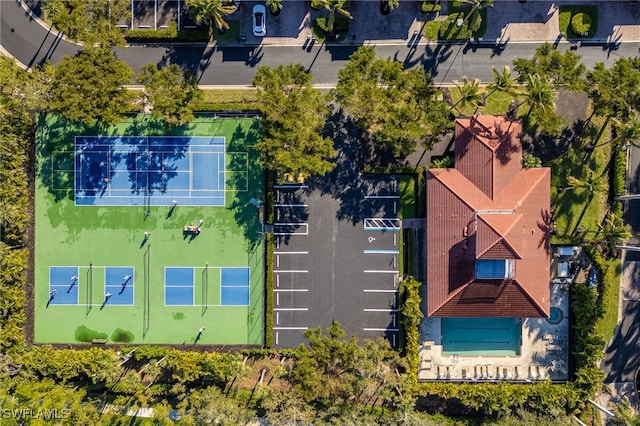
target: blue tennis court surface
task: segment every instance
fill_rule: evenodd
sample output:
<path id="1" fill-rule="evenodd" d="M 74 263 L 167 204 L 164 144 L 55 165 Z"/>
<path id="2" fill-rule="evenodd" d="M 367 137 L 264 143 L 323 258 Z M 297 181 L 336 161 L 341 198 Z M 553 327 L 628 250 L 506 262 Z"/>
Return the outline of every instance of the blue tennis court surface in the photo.
<path id="1" fill-rule="evenodd" d="M 134 305 L 134 282 L 135 280 L 133 267 L 105 267 L 105 293 L 111 293 L 112 295 L 109 299 L 109 305 Z"/>
<path id="2" fill-rule="evenodd" d="M 221 269 L 221 305 L 240 305 L 244 306 L 249 305 L 249 268 L 235 268 L 225 267 Z"/>
<path id="3" fill-rule="evenodd" d="M 517 318 L 442 318 L 442 334 L 443 354 L 448 355 L 457 354 L 467 356 L 511 356 L 520 355 L 521 337 L 521 324 Z"/>
<path id="4" fill-rule="evenodd" d="M 79 291 L 78 290 L 81 280 L 79 274 L 79 268 L 75 266 L 51 266 L 50 271 L 49 286 L 50 296 L 49 305 L 63 305 L 78 304 Z"/>
<path id="5" fill-rule="evenodd" d="M 194 305 L 194 267 L 165 267 L 165 305 Z"/>
<path id="6" fill-rule="evenodd" d="M 174 200 L 183 205 L 208 206 L 225 206 L 225 137 L 136 137 L 78 136 L 75 140 L 75 201 L 77 205 L 125 205 L 170 206 Z"/>

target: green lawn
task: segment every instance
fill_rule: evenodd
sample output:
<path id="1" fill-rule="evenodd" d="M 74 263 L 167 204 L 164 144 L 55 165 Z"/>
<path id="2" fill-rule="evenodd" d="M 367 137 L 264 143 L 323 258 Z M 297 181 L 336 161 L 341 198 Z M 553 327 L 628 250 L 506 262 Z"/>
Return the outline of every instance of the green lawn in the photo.
<path id="1" fill-rule="evenodd" d="M 230 20 L 226 22 L 229 24 L 229 28 L 221 35 L 218 30 L 214 30 L 214 41 L 221 43 L 233 43 L 239 40 L 240 33 L 240 29 L 241 25 L 239 20 Z"/>
<path id="2" fill-rule="evenodd" d="M 193 105 L 195 111 L 255 111 L 260 109 L 260 104 L 257 103 L 257 90 L 248 88 L 246 89 L 207 89 L 203 90 L 204 99 L 198 102 Z"/>
<path id="3" fill-rule="evenodd" d="M 448 4 L 448 9 L 449 15 L 443 20 L 435 20 L 427 22 L 423 31 L 424 37 L 430 40 L 468 40 L 472 37 L 477 38 L 483 37 L 487 29 L 487 13 L 485 8 L 479 12 L 482 18 L 480 26 L 477 31 L 473 32 L 469 29 L 468 23 L 464 22 L 461 26 L 457 25 L 459 20 L 464 21 L 468 7 L 455 5 L 451 0 Z"/>
<path id="4" fill-rule="evenodd" d="M 551 199 L 557 226 L 557 235 L 552 235 L 552 244 L 573 243 L 577 242 L 573 235 L 579 225 L 586 231 L 585 238 L 593 238 L 593 231 L 597 230 L 606 210 L 606 192 L 601 195 L 592 195 L 581 189 L 562 189 L 568 187 L 567 176 L 573 176 L 583 179 L 589 171 L 593 171 L 595 175 L 608 182 L 608 173 L 607 168 L 610 158 L 610 145 L 599 146 L 591 153 L 585 152 L 583 145 L 578 145 L 561 157 L 551 162 L 550 166 L 552 170 L 551 191 Z"/>
<path id="5" fill-rule="evenodd" d="M 598 10 L 596 5 L 574 5 L 570 6 L 560 6 L 559 11 L 559 31 L 565 34 L 567 39 L 584 39 L 593 38 L 596 33 L 598 25 Z M 592 18 L 592 23 L 588 35 L 584 36 L 578 35 L 571 30 L 570 23 L 571 17 L 575 14 L 582 12 L 586 13 Z"/>
<path id="6" fill-rule="evenodd" d="M 489 114 L 502 115 L 506 113 L 511 102 L 515 98 L 512 95 L 498 91 L 491 92 L 491 91 L 487 89 L 487 95 L 485 105 L 479 107 L 476 111 L 476 108 L 470 105 L 460 108 L 459 114 L 469 116 L 475 114 Z M 452 87 L 448 89 L 453 103 L 454 104 L 461 98 L 460 91 L 457 87 Z"/>
<path id="7" fill-rule="evenodd" d="M 259 121 L 252 118 L 225 119 L 199 118 L 184 126 L 165 130 L 162 124 L 144 115 L 138 115 L 108 129 L 100 130 L 69 123 L 52 116 L 39 117 L 37 134 L 37 167 L 35 201 L 35 343 L 80 343 L 83 335 L 105 336 L 111 342 L 126 334 L 129 343 L 192 344 L 199 328 L 206 327 L 199 344 L 263 344 L 263 247 L 257 210 L 249 203 L 250 198 L 262 199 L 263 175 L 251 146 L 258 139 Z M 170 205 L 150 207 L 140 206 L 76 206 L 74 200 L 74 139 L 75 135 L 166 135 L 204 136 L 221 135 L 226 137 L 225 205 L 220 207 L 178 205 L 170 216 Z M 168 266 L 195 267 L 195 304 L 186 306 L 164 306 L 164 268 Z M 251 290 L 249 306 L 220 306 L 220 267 L 248 267 L 250 271 Z M 49 298 L 49 266 L 79 266 L 78 304 L 46 306 Z M 134 267 L 133 306 L 107 305 L 100 309 L 105 293 L 105 267 Z M 194 239 L 184 237 L 182 230 L 185 225 L 197 223 L 204 218 L 203 231 Z M 144 245 L 144 232 L 152 233 Z"/>

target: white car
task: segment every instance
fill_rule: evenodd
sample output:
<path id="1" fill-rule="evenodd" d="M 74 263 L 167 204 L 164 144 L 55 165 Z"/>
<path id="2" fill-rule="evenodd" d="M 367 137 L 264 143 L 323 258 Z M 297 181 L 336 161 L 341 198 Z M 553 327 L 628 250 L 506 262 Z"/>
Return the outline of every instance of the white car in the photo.
<path id="1" fill-rule="evenodd" d="M 266 12 L 265 5 L 257 4 L 253 6 L 252 20 L 253 26 L 253 32 L 254 36 L 262 37 L 266 35 Z"/>

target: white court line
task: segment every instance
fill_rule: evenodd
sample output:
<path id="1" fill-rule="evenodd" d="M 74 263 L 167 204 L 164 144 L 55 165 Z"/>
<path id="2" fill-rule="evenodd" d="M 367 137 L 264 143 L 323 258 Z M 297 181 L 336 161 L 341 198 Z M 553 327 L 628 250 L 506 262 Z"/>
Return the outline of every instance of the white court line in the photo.
<path id="1" fill-rule="evenodd" d="M 362 310 L 365 312 L 382 312 L 397 313 L 398 311 L 398 309 L 390 308 L 383 309 L 371 308 L 366 308 Z"/>
<path id="2" fill-rule="evenodd" d="M 274 311 L 308 311 L 308 308 L 274 308 Z"/>
<path id="3" fill-rule="evenodd" d="M 297 289 L 274 289 L 274 292 L 307 292 L 310 290 L 306 289 L 299 289 L 295 288 Z"/>
<path id="4" fill-rule="evenodd" d="M 396 270 L 364 270 L 365 273 L 392 273 L 396 274 L 399 272 Z"/>
<path id="5" fill-rule="evenodd" d="M 308 270 L 275 270 L 272 272 L 277 273 L 308 273 Z"/>
<path id="6" fill-rule="evenodd" d="M 365 196 L 364 199 L 399 199 L 399 197 L 398 195 L 392 196 L 388 196 L 372 195 L 368 195 L 370 196 Z"/>
<path id="7" fill-rule="evenodd" d="M 274 207 L 278 208 L 279 207 L 308 207 L 308 204 L 292 204 L 281 203 L 277 204 L 274 204 Z"/>
<path id="8" fill-rule="evenodd" d="M 363 292 L 368 293 L 397 293 L 398 290 L 386 289 L 364 289 Z"/>
<path id="9" fill-rule="evenodd" d="M 287 255 L 308 254 L 310 253 L 307 251 L 293 251 L 291 252 L 277 251 L 276 254 Z"/>
<path id="10" fill-rule="evenodd" d="M 273 330 L 306 330 L 309 328 L 307 327 L 274 327 Z"/>
<path id="11" fill-rule="evenodd" d="M 399 332 L 399 329 L 395 328 L 363 328 L 364 331 L 380 331 L 395 332 Z"/>

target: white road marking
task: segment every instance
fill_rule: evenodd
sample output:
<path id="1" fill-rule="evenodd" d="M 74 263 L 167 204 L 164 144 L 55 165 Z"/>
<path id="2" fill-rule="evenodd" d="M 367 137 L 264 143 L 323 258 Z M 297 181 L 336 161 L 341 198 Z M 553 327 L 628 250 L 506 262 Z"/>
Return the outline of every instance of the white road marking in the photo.
<path id="1" fill-rule="evenodd" d="M 308 308 L 274 308 L 274 311 L 308 311 Z"/>
<path id="2" fill-rule="evenodd" d="M 364 289 L 363 292 L 368 293 L 395 293 L 399 290 L 385 289 Z"/>
<path id="3" fill-rule="evenodd" d="M 297 289 L 274 289 L 274 292 L 308 292 L 308 289 L 299 289 L 295 288 Z"/>

